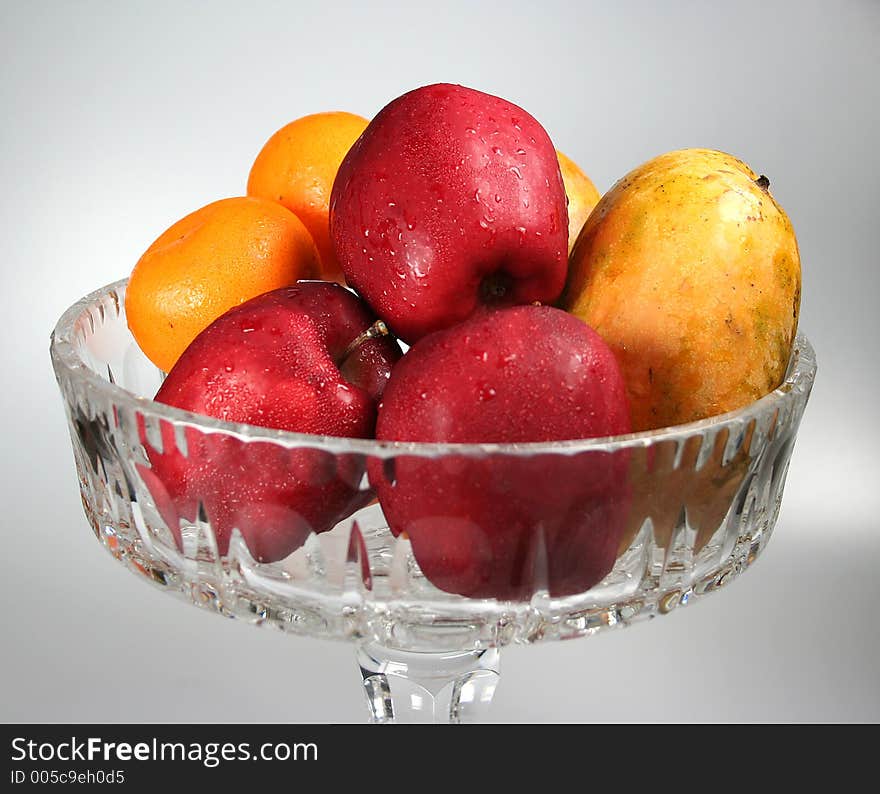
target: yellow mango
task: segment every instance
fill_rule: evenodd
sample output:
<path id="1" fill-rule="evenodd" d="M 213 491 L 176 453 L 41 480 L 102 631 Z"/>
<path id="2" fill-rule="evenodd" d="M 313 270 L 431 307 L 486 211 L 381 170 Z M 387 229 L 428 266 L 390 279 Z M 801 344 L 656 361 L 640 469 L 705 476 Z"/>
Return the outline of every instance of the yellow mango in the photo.
<path id="1" fill-rule="evenodd" d="M 769 181 L 729 154 L 711 150 L 687 149 L 661 155 L 636 168 L 607 192 L 588 218 L 571 252 L 568 281 L 560 305 L 592 326 L 613 349 L 622 368 L 630 400 L 634 430 L 646 430 L 693 421 L 742 407 L 773 390 L 783 379 L 797 327 L 801 286 L 800 255 L 790 219 L 769 192 Z"/>

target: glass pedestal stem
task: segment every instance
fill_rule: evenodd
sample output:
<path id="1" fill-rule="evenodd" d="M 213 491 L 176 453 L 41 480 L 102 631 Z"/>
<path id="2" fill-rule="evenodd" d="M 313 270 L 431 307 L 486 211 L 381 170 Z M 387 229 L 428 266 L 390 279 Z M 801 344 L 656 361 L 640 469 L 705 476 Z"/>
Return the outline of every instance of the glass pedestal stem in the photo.
<path id="1" fill-rule="evenodd" d="M 371 643 L 363 643 L 358 646 L 357 657 L 369 710 L 370 722 L 379 724 L 390 723 L 469 723 L 483 721 L 491 703 L 499 678 L 500 651 L 496 648 L 441 652 L 417 652 L 403 651 Z"/>

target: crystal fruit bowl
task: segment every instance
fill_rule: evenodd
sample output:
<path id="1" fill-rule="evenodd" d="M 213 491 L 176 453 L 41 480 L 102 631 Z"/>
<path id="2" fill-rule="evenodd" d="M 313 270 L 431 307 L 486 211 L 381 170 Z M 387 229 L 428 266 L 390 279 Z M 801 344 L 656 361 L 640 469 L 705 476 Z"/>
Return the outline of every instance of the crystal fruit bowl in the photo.
<path id="1" fill-rule="evenodd" d="M 814 353 L 806 337 L 798 334 L 785 380 L 776 390 L 743 409 L 695 423 L 619 437 L 554 443 L 461 445 L 393 443 L 305 435 L 229 423 L 182 411 L 151 401 L 164 376 L 140 351 L 127 327 L 124 309 L 125 280 L 98 290 L 70 307 L 59 320 L 51 338 L 51 357 L 66 409 L 84 510 L 97 538 L 114 557 L 144 579 L 192 604 L 223 615 L 303 635 L 355 642 L 372 722 L 478 721 L 490 702 L 498 680 L 500 649 L 505 645 L 582 637 L 667 613 L 725 585 L 755 561 L 769 540 L 780 506 L 790 455 L 816 372 Z M 564 542 L 537 521 L 525 547 L 517 550 L 517 600 L 470 598 L 441 590 L 423 575 L 406 534 L 393 537 L 367 477 L 367 462 L 378 459 L 387 476 L 404 459 L 453 468 L 479 459 L 500 476 L 513 464 L 580 475 L 586 465 L 618 471 L 616 559 L 602 580 L 583 593 L 554 594 L 554 571 L 567 554 Z M 222 545 L 202 505 L 191 519 L 172 514 L 150 461 L 171 449 L 183 455 L 205 440 L 229 442 L 258 461 L 269 449 L 320 499 L 321 489 L 340 482 L 352 491 L 352 514 L 328 531 L 308 534 L 301 545 L 280 561 L 259 563 L 236 528 Z M 579 509 L 603 511 L 601 492 Z"/>

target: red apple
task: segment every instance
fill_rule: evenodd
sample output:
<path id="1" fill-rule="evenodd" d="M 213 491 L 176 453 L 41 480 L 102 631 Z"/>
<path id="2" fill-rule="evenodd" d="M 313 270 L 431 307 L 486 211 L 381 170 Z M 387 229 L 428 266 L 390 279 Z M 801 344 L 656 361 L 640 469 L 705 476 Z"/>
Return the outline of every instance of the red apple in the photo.
<path id="1" fill-rule="evenodd" d="M 371 459 L 368 471 L 393 534 L 407 533 L 423 574 L 439 588 L 466 596 L 524 600 L 545 587 L 555 597 L 587 590 L 612 570 L 625 521 L 628 503 L 627 456 L 596 451 L 534 455 L 523 449 L 523 454 L 444 455 L 437 457 L 410 455 L 389 460 Z M 569 440 L 628 433 L 630 422 L 623 380 L 611 350 L 593 330 L 576 318 L 555 308 L 528 306 L 491 311 L 420 340 L 397 365 L 379 408 L 377 438 L 390 441 L 506 443 Z"/>
<path id="2" fill-rule="evenodd" d="M 229 421 L 310 434 L 362 438 L 373 436 L 377 403 L 400 352 L 395 342 L 369 332 L 376 320 L 364 303 L 349 291 L 332 283 L 302 282 L 264 294 L 228 311 L 200 334 L 186 350 L 166 378 L 154 399 L 175 407 Z M 286 449 L 266 441 L 243 441 L 233 436 L 186 429 L 186 456 L 175 447 L 173 427 L 165 422 L 161 430 L 162 450 L 146 445 L 152 469 L 145 479 L 167 521 L 176 530 L 177 514 L 193 521 L 200 503 L 216 534 L 220 554 L 226 554 L 232 529 L 240 529 L 252 554 L 261 561 L 280 560 L 298 547 L 311 532 L 325 531 L 363 504 L 365 496 L 359 487 L 365 466 L 361 456 L 338 456 L 316 449 Z"/>
<path id="3" fill-rule="evenodd" d="M 338 171 L 331 197 L 331 236 L 346 279 L 400 338 L 411 344 L 426 334 L 461 322 L 481 307 L 554 302 L 563 290 L 566 273 L 568 230 L 566 198 L 555 148 L 541 125 L 523 109 L 503 99 L 465 87 L 441 84 L 418 88 L 394 100 L 379 113 L 350 150 Z"/>

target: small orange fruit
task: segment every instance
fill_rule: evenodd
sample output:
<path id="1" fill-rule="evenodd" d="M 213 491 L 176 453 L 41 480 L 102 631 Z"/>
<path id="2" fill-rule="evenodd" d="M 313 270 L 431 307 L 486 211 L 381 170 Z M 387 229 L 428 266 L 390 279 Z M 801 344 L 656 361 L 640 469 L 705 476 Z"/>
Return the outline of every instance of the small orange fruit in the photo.
<path id="1" fill-rule="evenodd" d="M 247 194 L 277 201 L 293 212 L 301 219 L 312 235 L 319 253 L 321 277 L 327 280 L 345 281 L 335 257 L 329 231 L 329 205 L 332 186 L 342 160 L 369 123 L 367 119 L 351 113 L 337 111 L 308 115 L 291 122 L 272 135 L 258 155 L 250 171 L 247 186 Z"/>
<path id="2" fill-rule="evenodd" d="M 216 201 L 186 216 L 161 234 L 142 256 L 132 272 L 126 292 L 125 303 L 128 325 L 139 346 L 151 361 L 164 371 L 169 371 L 183 351 L 200 332 L 227 310 L 257 295 L 317 275 L 318 255 L 309 232 L 294 214 L 275 202 L 253 197 L 236 197 Z"/>
<path id="3" fill-rule="evenodd" d="M 558 150 L 557 155 L 565 189 L 569 202 L 568 206 L 569 222 L 569 254 L 581 230 L 592 210 L 600 200 L 600 194 L 592 182 L 576 163 Z"/>

